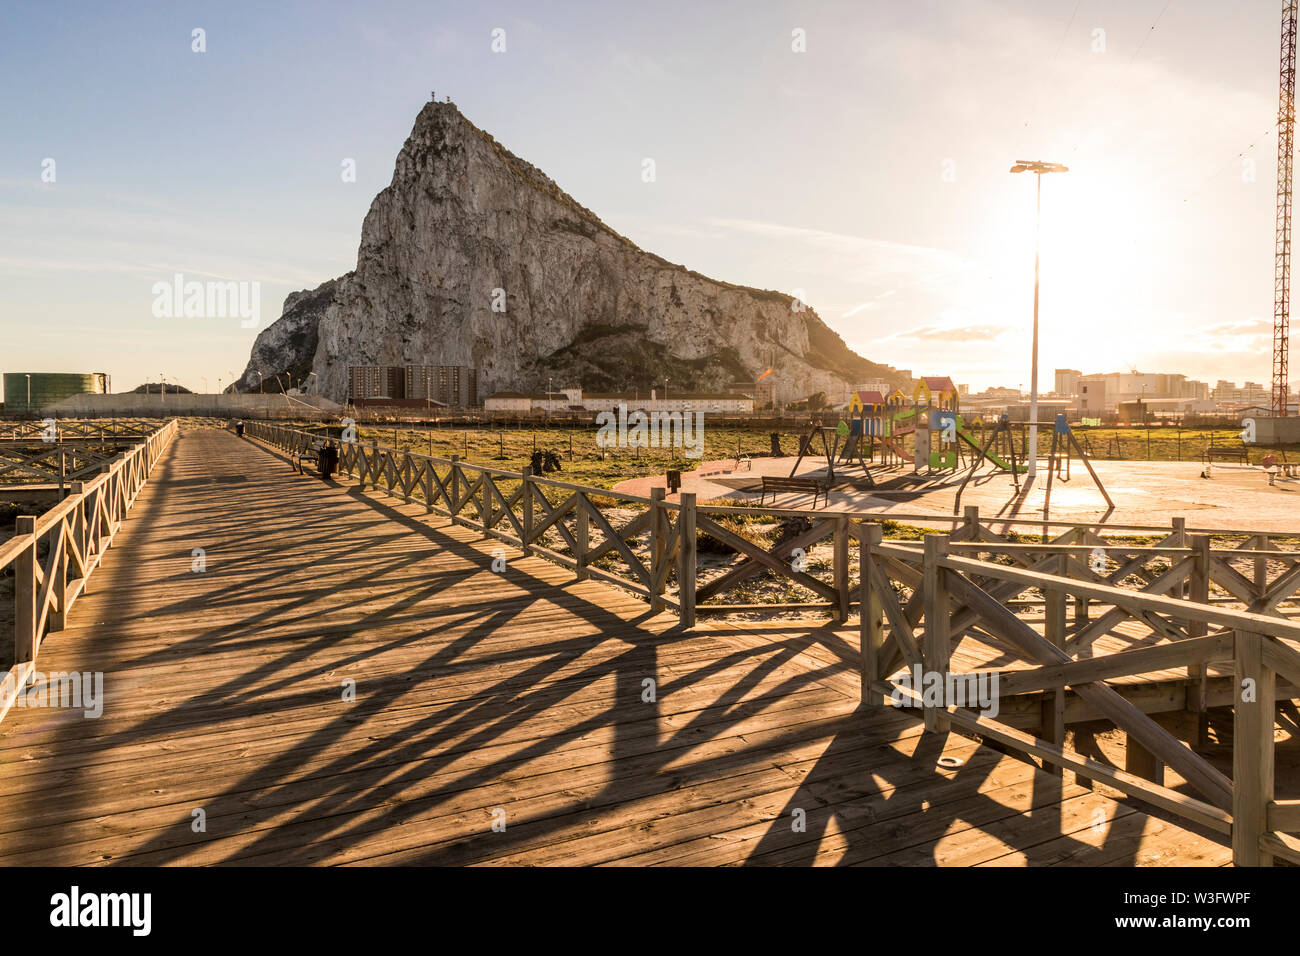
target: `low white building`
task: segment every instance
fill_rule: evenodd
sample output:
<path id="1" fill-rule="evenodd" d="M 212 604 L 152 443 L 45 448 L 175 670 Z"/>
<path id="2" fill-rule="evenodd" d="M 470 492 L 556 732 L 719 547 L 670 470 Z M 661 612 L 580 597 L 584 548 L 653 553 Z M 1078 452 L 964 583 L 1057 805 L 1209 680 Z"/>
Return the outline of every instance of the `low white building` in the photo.
<path id="1" fill-rule="evenodd" d="M 531 398 L 528 394 L 510 391 L 502 391 L 489 396 L 485 399 L 485 410 L 490 411 L 503 411 L 526 412 L 531 409 Z"/>
<path id="2" fill-rule="evenodd" d="M 653 389 L 645 392 L 583 393 L 582 388 L 568 388 L 548 393 L 499 392 L 485 398 L 485 410 L 517 412 L 542 411 L 559 412 L 577 410 L 597 412 L 614 411 L 621 405 L 633 410 L 668 412 L 703 411 L 717 414 L 730 413 L 748 413 L 754 410 L 754 399 L 751 395 L 733 393 L 671 392 L 666 396 Z"/>
<path id="3" fill-rule="evenodd" d="M 751 395 L 731 393 L 670 392 L 665 396 L 652 389 L 647 394 L 635 392 L 599 393 L 590 393 L 584 396 L 582 404 L 585 409 L 596 411 L 616 410 L 619 405 L 624 405 L 630 410 L 642 410 L 647 412 L 700 411 L 715 413 L 748 413 L 753 411 L 754 399 Z"/>

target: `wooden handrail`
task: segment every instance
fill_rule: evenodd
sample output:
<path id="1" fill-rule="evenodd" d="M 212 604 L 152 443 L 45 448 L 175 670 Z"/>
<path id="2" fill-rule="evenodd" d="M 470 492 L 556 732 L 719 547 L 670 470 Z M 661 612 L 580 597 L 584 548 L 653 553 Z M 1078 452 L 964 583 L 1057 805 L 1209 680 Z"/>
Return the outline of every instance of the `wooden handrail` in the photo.
<path id="1" fill-rule="evenodd" d="M 159 458 L 178 432 L 178 421 L 172 420 L 145 437 L 143 441 L 105 465 L 104 472 L 89 482 L 70 482 L 70 495 L 38 518 L 19 517 L 15 536 L 0 546 L 0 569 L 11 568 L 15 576 L 14 590 L 15 612 L 10 645 L 0 652 L 8 669 L 0 681 L 0 718 L 32 675 L 39 650 L 46 639 L 65 625 L 69 611 L 84 590 L 88 579 L 98 565 Z M 40 543 L 49 542 L 44 563 L 38 559 Z"/>

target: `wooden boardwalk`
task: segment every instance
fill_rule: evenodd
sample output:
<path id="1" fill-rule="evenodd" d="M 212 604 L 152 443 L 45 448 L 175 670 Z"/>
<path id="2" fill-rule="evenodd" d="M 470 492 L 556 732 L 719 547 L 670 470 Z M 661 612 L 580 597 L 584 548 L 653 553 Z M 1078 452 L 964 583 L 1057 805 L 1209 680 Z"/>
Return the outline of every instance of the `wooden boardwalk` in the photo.
<path id="1" fill-rule="evenodd" d="M 184 432 L 165 453 L 64 631 L 50 635 L 39 657 L 39 671 L 102 671 L 105 682 L 104 714 L 14 708 L 0 724 L 0 864 L 871 864 L 876 865 L 1225 864 L 1232 856 L 1224 842 L 1057 778 L 961 736 L 924 735 L 916 711 L 857 711 L 856 629 L 737 627 L 706 621 L 687 634 L 631 596 L 511 549 L 383 494 L 293 474 L 283 457 L 224 431 Z M 508 561 L 502 574 L 491 570 L 495 550 Z M 201 547 L 207 570 L 191 570 Z"/>

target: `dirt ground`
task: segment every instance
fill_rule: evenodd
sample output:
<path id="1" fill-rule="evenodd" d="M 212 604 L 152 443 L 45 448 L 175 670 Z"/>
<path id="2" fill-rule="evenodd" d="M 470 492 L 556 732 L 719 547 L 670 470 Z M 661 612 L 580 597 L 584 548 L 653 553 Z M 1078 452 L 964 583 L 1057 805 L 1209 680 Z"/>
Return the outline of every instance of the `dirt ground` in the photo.
<path id="1" fill-rule="evenodd" d="M 1189 527 L 1300 533 L 1300 479 L 1274 475 L 1272 479 L 1263 467 L 1216 463 L 1205 478 L 1205 466 L 1198 462 L 1144 461 L 1092 461 L 1093 467 L 1115 506 L 1111 510 L 1082 463 L 1074 461 L 1068 478 L 1053 476 L 1048 517 L 1055 520 L 1168 526 L 1174 517 L 1185 517 Z M 831 510 L 873 511 L 889 515 L 932 515 L 937 518 L 953 516 L 963 472 L 937 476 L 925 482 L 890 491 L 873 490 L 866 486 L 861 467 L 837 467 L 827 506 Z M 683 476 L 682 490 L 696 493 L 700 502 L 728 499 L 758 504 L 762 475 L 788 476 L 796 461 L 793 457 L 711 462 Z M 1047 496 L 1047 474 L 1045 466 L 1031 483 L 1022 476 L 1019 495 L 1008 472 L 985 468 L 961 492 L 960 506 L 978 505 L 984 518 L 1042 520 Z M 617 484 L 615 490 L 644 495 L 653 487 L 667 487 L 663 476 L 636 478 Z M 910 465 L 871 469 L 876 483 L 913 476 Z M 774 499 L 780 508 L 810 508 L 810 495 L 782 494 Z M 826 477 L 825 460 L 805 460 L 797 470 L 800 477 Z"/>

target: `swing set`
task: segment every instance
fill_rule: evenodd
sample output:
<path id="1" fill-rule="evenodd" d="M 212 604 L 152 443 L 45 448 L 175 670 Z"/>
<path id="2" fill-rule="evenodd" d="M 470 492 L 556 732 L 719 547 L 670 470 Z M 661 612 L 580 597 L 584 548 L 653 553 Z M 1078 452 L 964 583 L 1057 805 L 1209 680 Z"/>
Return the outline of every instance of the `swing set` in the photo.
<path id="1" fill-rule="evenodd" d="M 1083 464 L 1110 509 L 1114 509 L 1115 505 L 1093 467 L 1085 450 L 1067 423 L 1064 414 L 1058 414 L 1052 426 L 1052 440 L 1049 452 L 1044 510 L 1044 517 L 1049 513 L 1051 493 L 1054 479 L 1064 482 L 1071 481 L 1071 461 L 1075 454 Z M 1018 454 L 1012 424 L 1006 415 L 1002 415 L 994 426 L 959 486 L 953 508 L 953 514 L 959 514 L 962 493 L 986 459 L 994 458 L 993 449 L 1003 452 L 1010 462 L 1010 469 L 1017 497 L 1021 494 L 1020 472 L 1028 466 L 1021 464 L 1025 454 Z"/>

